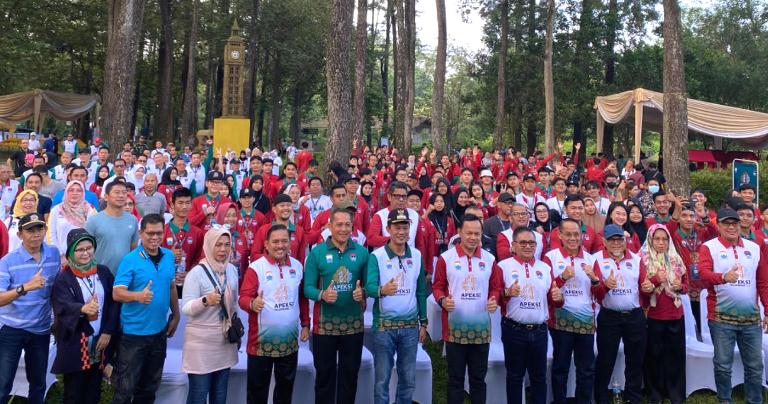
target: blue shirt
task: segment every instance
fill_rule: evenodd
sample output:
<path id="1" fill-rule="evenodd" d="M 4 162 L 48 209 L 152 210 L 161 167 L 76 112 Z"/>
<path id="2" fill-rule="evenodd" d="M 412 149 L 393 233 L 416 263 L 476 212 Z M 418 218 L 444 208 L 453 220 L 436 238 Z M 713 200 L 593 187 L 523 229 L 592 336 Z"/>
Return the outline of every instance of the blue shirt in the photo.
<path id="1" fill-rule="evenodd" d="M 99 199 L 97 195 L 89 190 L 86 189 L 84 199 L 90 204 L 98 211 L 100 211 Z M 63 199 L 65 189 L 61 189 L 53 196 L 51 208 L 61 203 Z"/>
<path id="2" fill-rule="evenodd" d="M 52 309 L 50 301 L 51 292 L 54 280 L 60 269 L 60 255 L 58 249 L 54 246 L 42 243 L 41 261 L 37 262 L 22 245 L 17 249 L 10 252 L 0 260 L 0 290 L 5 291 L 13 290 L 33 278 L 36 273 L 42 268 L 42 274 L 46 279 L 45 286 L 40 289 L 30 291 L 25 295 L 19 296 L 8 305 L 0 307 L 0 327 L 5 326 L 22 329 L 35 334 L 45 334 L 49 332 L 52 322 Z"/>
<path id="3" fill-rule="evenodd" d="M 174 281 L 175 271 L 173 254 L 171 250 L 160 248 L 162 256 L 156 267 L 147 253 L 141 245 L 124 256 L 118 267 L 113 287 L 125 286 L 129 292 L 140 292 L 152 281 L 151 291 L 155 294 L 152 301 L 146 305 L 136 301 L 122 304 L 120 320 L 125 334 L 136 335 L 152 335 L 160 333 L 166 327 L 170 311 L 170 286 L 175 287 Z"/>

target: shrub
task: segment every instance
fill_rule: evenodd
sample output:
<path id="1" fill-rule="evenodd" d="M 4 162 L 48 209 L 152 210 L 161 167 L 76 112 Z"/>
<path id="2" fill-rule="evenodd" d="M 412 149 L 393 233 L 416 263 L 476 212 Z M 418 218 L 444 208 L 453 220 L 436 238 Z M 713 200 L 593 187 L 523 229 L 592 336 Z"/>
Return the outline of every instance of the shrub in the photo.
<path id="1" fill-rule="evenodd" d="M 710 169 L 706 168 L 691 173 L 691 189 L 701 188 L 707 197 L 708 201 L 707 206 L 713 209 L 718 209 L 726 198 L 727 194 L 732 188 L 732 173 L 731 169 Z M 768 189 L 768 166 L 761 164 L 759 172 L 759 192 L 758 196 L 761 207 L 768 204 L 768 199 L 759 197 Z"/>

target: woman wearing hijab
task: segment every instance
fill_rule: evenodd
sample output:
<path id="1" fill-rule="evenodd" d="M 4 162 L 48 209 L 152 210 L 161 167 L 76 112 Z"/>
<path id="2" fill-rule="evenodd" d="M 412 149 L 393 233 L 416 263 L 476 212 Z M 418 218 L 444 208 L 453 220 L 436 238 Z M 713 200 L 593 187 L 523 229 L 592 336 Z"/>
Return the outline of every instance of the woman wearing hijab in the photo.
<path id="1" fill-rule="evenodd" d="M 484 189 L 481 184 L 477 182 L 473 182 L 471 186 L 471 197 L 474 201 L 475 205 L 480 208 L 483 213 L 483 220 L 487 220 L 488 218 L 496 214 L 496 209 L 490 205 Z"/>
<path id="2" fill-rule="evenodd" d="M 110 176 L 110 170 L 109 166 L 103 165 L 98 167 L 94 183 L 90 185 L 89 190 L 95 194 L 100 197 L 102 194 L 102 188 L 104 187 L 104 183 Z"/>
<path id="3" fill-rule="evenodd" d="M 189 375 L 189 391 L 187 397 L 187 404 L 226 404 L 229 371 L 238 361 L 238 343 L 230 343 L 223 332 L 229 327 L 229 321 L 235 309 L 238 295 L 238 271 L 229 261 L 232 245 L 230 232 L 223 227 L 215 226 L 205 234 L 203 246 L 204 258 L 188 272 L 185 278 L 182 297 L 182 313 L 187 316 L 182 354 L 182 371 Z"/>
<path id="4" fill-rule="evenodd" d="M 542 235 L 544 245 L 543 250 L 546 251 L 551 243 L 551 234 L 552 230 L 558 227 L 560 220 L 559 215 L 553 211 L 550 210 L 548 205 L 544 202 L 538 202 L 534 207 L 534 216 L 528 227 L 532 230 L 537 232 Z"/>
<path id="5" fill-rule="evenodd" d="M 83 228 L 87 219 L 91 216 L 96 214 L 95 209 L 84 199 L 85 189 L 82 182 L 74 180 L 69 182 L 65 188 L 62 202 L 52 208 L 48 221 L 47 243 L 56 246 L 62 255 L 62 262 L 65 262 L 66 258 L 64 254 L 67 249 L 67 236 L 71 230 L 78 228 Z"/>
<path id="6" fill-rule="evenodd" d="M 246 236 L 244 230 L 244 223 L 240 214 L 239 206 L 233 202 L 227 202 L 219 205 L 214 215 L 216 224 L 220 225 L 229 230 L 231 245 L 231 254 L 228 261 L 238 270 L 238 274 L 242 274 L 248 266 L 248 259 L 250 251 L 248 250 Z"/>
<path id="7" fill-rule="evenodd" d="M 32 190 L 23 190 L 18 195 L 13 206 L 13 212 L 4 222 L 9 238 L 8 251 L 13 251 L 22 245 L 18 235 L 18 221 L 25 215 L 37 212 L 38 200 L 38 194 Z"/>
<path id="8" fill-rule="evenodd" d="M 653 285 L 647 317 L 647 347 L 645 363 L 645 384 L 650 393 L 650 402 L 660 402 L 666 398 L 674 404 L 682 403 L 686 396 L 685 361 L 686 357 L 684 315 L 680 296 L 687 293 L 688 285 L 688 275 L 684 264 L 671 241 L 671 236 L 667 228 L 661 224 L 655 224 L 650 227 L 646 241 L 641 250 L 641 272 L 647 273 L 643 288 L 650 287 L 649 282 Z"/>
<path id="9" fill-rule="evenodd" d="M 645 215 L 640 205 L 639 205 L 632 202 L 628 204 L 628 208 L 629 214 L 628 219 L 629 225 L 632 229 L 637 235 L 639 240 L 645 240 L 647 236 L 647 226 L 645 222 Z"/>
<path id="10" fill-rule="evenodd" d="M 108 267 L 96 263 L 95 259 L 96 239 L 83 229 L 74 229 L 67 234 L 68 245 L 65 253 L 67 260 L 62 272 L 55 278 L 51 295 L 51 302 L 56 321 L 54 332 L 57 348 L 51 373 L 63 375 L 63 404 L 98 404 L 100 400 L 102 373 L 111 358 L 111 336 L 117 331 L 119 320 L 119 307 L 112 299 L 113 276 Z"/>
<path id="11" fill-rule="evenodd" d="M 170 211 L 171 207 L 173 191 L 182 187 L 182 185 L 178 178 L 178 170 L 174 167 L 170 167 L 163 172 L 158 190 L 162 194 L 165 196 L 167 203 L 167 210 Z"/>
<path id="12" fill-rule="evenodd" d="M 127 177 L 128 182 L 132 183 L 137 191 L 144 187 L 144 177 L 146 172 L 146 168 L 142 165 L 136 165 L 133 172 L 130 175 L 130 177 Z"/>
<path id="13" fill-rule="evenodd" d="M 635 232 L 629 221 L 629 209 L 621 202 L 612 202 L 608 209 L 605 222 L 605 226 L 612 224 L 616 224 L 623 228 L 625 235 L 627 249 L 636 254 L 639 252 L 641 246 L 637 232 Z"/>
<path id="14" fill-rule="evenodd" d="M 437 258 L 448 249 L 449 241 L 456 233 L 456 225 L 446 205 L 444 195 L 435 192 L 429 199 L 429 205 L 423 216 L 429 220 L 430 224 L 429 234 L 428 238 L 433 243 L 434 253 L 434 258 L 432 263 L 427 263 L 433 270 Z"/>
<path id="15" fill-rule="evenodd" d="M 471 200 L 469 190 L 460 186 L 453 195 L 455 203 L 451 210 L 452 217 L 457 227 L 461 225 L 466 208 L 473 204 Z"/>
<path id="16" fill-rule="evenodd" d="M 360 195 L 369 207 L 370 212 L 378 212 L 379 208 L 378 198 L 375 198 L 374 195 L 375 186 L 373 182 L 369 181 L 361 181 L 360 186 Z M 309 199 L 309 196 L 306 197 Z"/>
<path id="17" fill-rule="evenodd" d="M 271 212 L 271 207 L 270 200 L 264 192 L 263 185 L 264 187 L 263 177 L 260 175 L 254 175 L 251 179 L 249 183 L 249 187 L 254 191 L 254 196 L 255 200 L 253 205 L 255 209 L 261 212 L 262 214 L 267 215 Z"/>
<path id="18" fill-rule="evenodd" d="M 142 217 L 139 213 L 137 208 L 136 207 L 135 197 L 133 193 L 129 192 L 128 194 L 127 192 L 127 198 L 126 203 L 124 207 L 124 211 L 133 215 L 136 219 L 140 221 Z"/>
<path id="19" fill-rule="evenodd" d="M 584 197 L 584 205 L 585 209 L 583 219 L 583 223 L 595 231 L 595 233 L 602 233 L 603 227 L 604 227 L 605 217 L 598 212 L 597 206 L 594 200 L 590 198 Z"/>
<path id="20" fill-rule="evenodd" d="M 444 200 L 446 209 L 448 212 L 452 211 L 454 205 L 452 196 L 450 192 L 451 187 L 450 183 L 447 179 L 440 177 L 442 178 L 437 179 L 435 184 L 429 192 L 425 192 L 424 198 L 422 202 L 422 206 L 425 210 L 429 205 L 429 201 L 432 195 L 438 194 L 442 195 Z"/>

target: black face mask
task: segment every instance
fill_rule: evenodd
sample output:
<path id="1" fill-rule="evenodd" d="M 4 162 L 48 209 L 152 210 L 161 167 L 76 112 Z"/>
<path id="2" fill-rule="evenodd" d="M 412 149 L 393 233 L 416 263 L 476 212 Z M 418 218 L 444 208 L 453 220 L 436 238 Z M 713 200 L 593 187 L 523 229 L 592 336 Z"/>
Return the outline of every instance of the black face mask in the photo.
<path id="1" fill-rule="evenodd" d="M 606 187 L 611 189 L 616 188 L 618 184 L 615 182 L 607 182 L 606 185 Z"/>

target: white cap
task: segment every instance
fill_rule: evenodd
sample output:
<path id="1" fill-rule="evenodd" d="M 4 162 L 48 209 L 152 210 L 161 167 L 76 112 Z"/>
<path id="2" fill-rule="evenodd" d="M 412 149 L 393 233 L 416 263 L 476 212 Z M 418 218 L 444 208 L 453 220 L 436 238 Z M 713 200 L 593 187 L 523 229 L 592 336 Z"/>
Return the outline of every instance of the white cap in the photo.
<path id="1" fill-rule="evenodd" d="M 480 175 L 481 179 L 483 177 L 493 177 L 492 173 L 490 170 L 486 169 L 481 171 Z"/>

